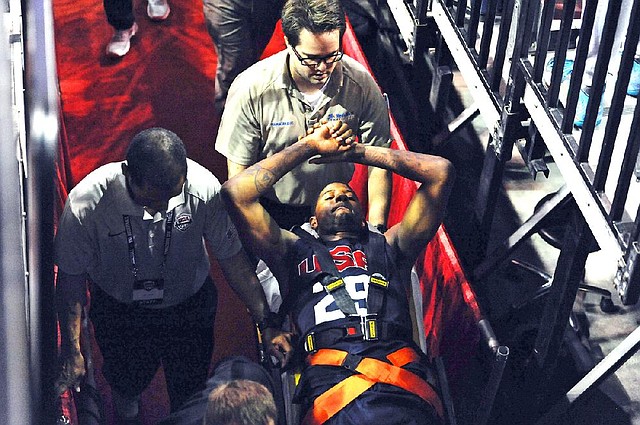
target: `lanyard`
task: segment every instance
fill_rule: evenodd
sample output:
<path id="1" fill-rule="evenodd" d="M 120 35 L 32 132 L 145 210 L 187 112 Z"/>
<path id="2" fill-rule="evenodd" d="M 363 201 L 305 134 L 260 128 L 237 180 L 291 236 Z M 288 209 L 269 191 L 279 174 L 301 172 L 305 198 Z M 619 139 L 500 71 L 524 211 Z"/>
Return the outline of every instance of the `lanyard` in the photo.
<path id="1" fill-rule="evenodd" d="M 130 217 L 129 215 L 123 215 L 123 219 L 126 233 L 130 260 L 134 277 L 134 279 L 137 279 L 137 275 L 138 269 L 136 260 L 134 240 Z M 174 219 L 174 212 L 173 210 L 166 213 L 165 231 L 164 246 L 162 268 L 162 273 L 163 275 L 172 235 L 172 231 Z"/>

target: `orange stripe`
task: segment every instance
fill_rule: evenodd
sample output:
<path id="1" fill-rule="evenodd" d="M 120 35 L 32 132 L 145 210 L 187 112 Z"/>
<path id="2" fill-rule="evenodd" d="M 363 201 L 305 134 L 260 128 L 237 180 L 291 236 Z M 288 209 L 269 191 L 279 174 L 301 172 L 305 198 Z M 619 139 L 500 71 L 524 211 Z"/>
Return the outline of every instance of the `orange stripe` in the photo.
<path id="1" fill-rule="evenodd" d="M 443 417 L 443 412 L 442 405 L 438 396 L 428 383 L 418 376 L 411 372 L 396 366 L 385 363 L 375 359 L 368 358 L 364 358 L 355 370 L 378 382 L 389 384 L 401 388 L 418 396 L 433 406 L 440 417 Z"/>
<path id="2" fill-rule="evenodd" d="M 420 377 L 400 367 L 420 359 L 419 355 L 412 348 L 406 347 L 390 354 L 386 357 L 394 364 L 389 364 L 373 358 L 362 358 L 355 370 L 363 375 L 354 375 L 342 381 L 322 394 L 315 400 L 312 408 L 305 418 L 304 425 L 320 424 L 327 420 L 369 388 L 376 382 L 381 382 L 399 387 L 420 397 L 432 406 L 441 418 L 443 415 L 443 409 L 439 397 L 430 385 Z M 348 353 L 344 351 L 331 349 L 321 349 L 313 355 L 307 357 L 307 364 L 314 365 L 341 366 Z M 353 389 L 348 387 L 356 383 Z M 367 387 L 366 383 L 370 383 Z"/>
<path id="3" fill-rule="evenodd" d="M 344 351 L 331 349 L 320 349 L 314 354 L 307 357 L 307 363 L 312 366 L 318 365 L 341 366 L 348 353 Z"/>
<path id="4" fill-rule="evenodd" d="M 307 413 L 301 425 L 318 425 L 323 424 L 360 395 L 373 386 L 376 383 L 361 375 L 353 375 L 345 379 L 326 391 L 315 399 L 312 407 Z"/>
<path id="5" fill-rule="evenodd" d="M 416 362 L 420 360 L 420 356 L 413 349 L 409 347 L 405 347 L 387 355 L 387 359 L 394 365 L 402 367 L 411 362 Z"/>

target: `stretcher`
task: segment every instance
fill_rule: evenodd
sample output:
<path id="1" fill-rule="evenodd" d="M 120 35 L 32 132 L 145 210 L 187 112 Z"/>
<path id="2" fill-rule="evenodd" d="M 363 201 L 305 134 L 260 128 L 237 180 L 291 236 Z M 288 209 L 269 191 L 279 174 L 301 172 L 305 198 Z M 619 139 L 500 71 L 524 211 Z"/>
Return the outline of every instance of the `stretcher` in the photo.
<path id="1" fill-rule="evenodd" d="M 455 401 L 458 394 L 468 394 L 469 388 L 463 388 L 468 378 L 472 358 L 479 354 L 483 361 L 487 378 L 484 386 L 476 389 L 478 396 L 474 406 L 464 406 L 472 411 L 473 424 L 487 423 L 509 354 L 509 347 L 500 344 L 482 311 L 475 293 L 463 270 L 456 251 L 443 224 L 417 261 L 412 273 L 412 292 L 417 328 L 414 338 L 433 361 L 438 373 L 439 388 L 445 412 L 445 420 L 448 425 L 456 424 Z M 394 174 L 393 179 L 393 196 L 387 225 L 392 226 L 401 220 L 405 209 L 417 188 L 417 183 Z M 291 372 L 281 375 L 285 414 L 281 424 L 292 425 L 299 423 L 300 413 L 296 406 L 290 403 L 295 385 L 295 378 Z M 352 28 L 349 24 L 343 40 L 343 48 L 346 54 L 354 58 L 371 70 Z M 367 177 L 366 167 L 357 164 L 351 185 L 365 206 L 367 201 L 366 187 Z M 392 149 L 406 150 L 407 146 L 390 110 L 392 143 Z"/>

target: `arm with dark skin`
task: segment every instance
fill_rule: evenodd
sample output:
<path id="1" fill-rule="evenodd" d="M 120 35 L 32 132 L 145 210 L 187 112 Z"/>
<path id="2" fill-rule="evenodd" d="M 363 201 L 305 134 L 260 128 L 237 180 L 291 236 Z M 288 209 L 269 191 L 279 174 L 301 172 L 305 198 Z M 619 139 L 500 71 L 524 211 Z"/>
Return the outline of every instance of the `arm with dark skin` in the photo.
<path id="1" fill-rule="evenodd" d="M 245 305 L 249 311 L 254 322 L 258 323 L 267 317 L 270 312 L 268 304 L 260 283 L 257 277 L 253 266 L 249 260 L 243 249 L 240 252 L 229 258 L 222 260 L 217 260 L 219 264 L 227 282 Z M 290 356 L 292 349 L 290 342 L 290 335 L 281 331 L 280 329 L 268 328 L 262 331 L 266 351 L 273 356 L 282 364 L 286 364 Z"/>
<path id="2" fill-rule="evenodd" d="M 353 149 L 351 130 L 342 122 L 320 126 L 291 146 L 253 165 L 243 172 L 236 175 L 223 184 L 222 196 L 229 207 L 229 213 L 239 232 L 244 244 L 252 253 L 265 261 L 274 272 L 278 267 L 279 260 L 286 254 L 289 244 L 298 239 L 293 233 L 280 228 L 259 202 L 261 195 L 270 189 L 283 176 L 297 166 L 317 155 L 333 155 Z"/>
<path id="3" fill-rule="evenodd" d="M 326 125 L 315 129 L 313 133 L 303 138 L 292 146 L 274 155 L 263 160 L 231 178 L 223 184 L 221 194 L 228 207 L 228 211 L 238 230 L 244 246 L 254 254 L 265 261 L 281 283 L 285 274 L 279 260 L 285 256 L 288 248 L 298 238 L 294 234 L 279 227 L 259 202 L 260 196 L 285 174 L 298 165 L 316 155 L 325 153 L 332 154 L 351 149 L 351 131 L 344 125 L 338 123 L 332 126 Z M 278 358 L 282 366 L 286 366 L 293 354 L 289 346 L 285 348 L 282 340 L 271 342 L 278 347 L 283 355 Z M 265 298 L 262 290 L 254 289 L 246 293 L 248 298 Z M 270 339 L 271 335 L 265 335 L 265 340 Z"/>
<path id="4" fill-rule="evenodd" d="M 84 358 L 81 352 L 80 343 L 81 321 L 82 311 L 86 301 L 86 275 L 69 275 L 58 268 L 56 288 L 56 305 L 60 329 L 61 342 L 60 347 L 60 355 L 61 371 L 55 383 L 55 392 L 58 397 L 69 389 L 77 389 L 86 372 Z"/>

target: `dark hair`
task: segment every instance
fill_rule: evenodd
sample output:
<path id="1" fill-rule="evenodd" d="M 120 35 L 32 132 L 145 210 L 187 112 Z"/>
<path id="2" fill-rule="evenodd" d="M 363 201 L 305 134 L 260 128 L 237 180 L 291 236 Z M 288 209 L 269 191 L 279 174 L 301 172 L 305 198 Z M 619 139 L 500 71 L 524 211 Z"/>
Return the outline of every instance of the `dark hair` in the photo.
<path id="1" fill-rule="evenodd" d="M 299 37 L 302 30 L 305 29 L 314 34 L 319 34 L 333 31 L 337 29 L 340 30 L 340 41 L 346 29 L 345 15 L 341 0 L 288 0 L 284 5 L 282 11 L 282 29 L 290 44 L 294 47 L 299 44 Z"/>
<path id="2" fill-rule="evenodd" d="M 206 425 L 268 425 L 271 419 L 275 424 L 277 417 L 275 402 L 273 396 L 265 386 L 257 382 L 248 380 L 233 380 L 224 383 L 216 388 L 209 394 L 207 408 L 204 423 Z"/>
<path id="3" fill-rule="evenodd" d="M 146 184 L 157 188 L 169 190 L 175 187 L 181 178 L 186 176 L 187 167 L 185 146 L 179 137 L 171 131 L 161 128 L 150 128 L 140 132 L 134 136 L 129 146 L 126 157 L 128 169 L 130 177 L 136 185 L 142 186 Z"/>

